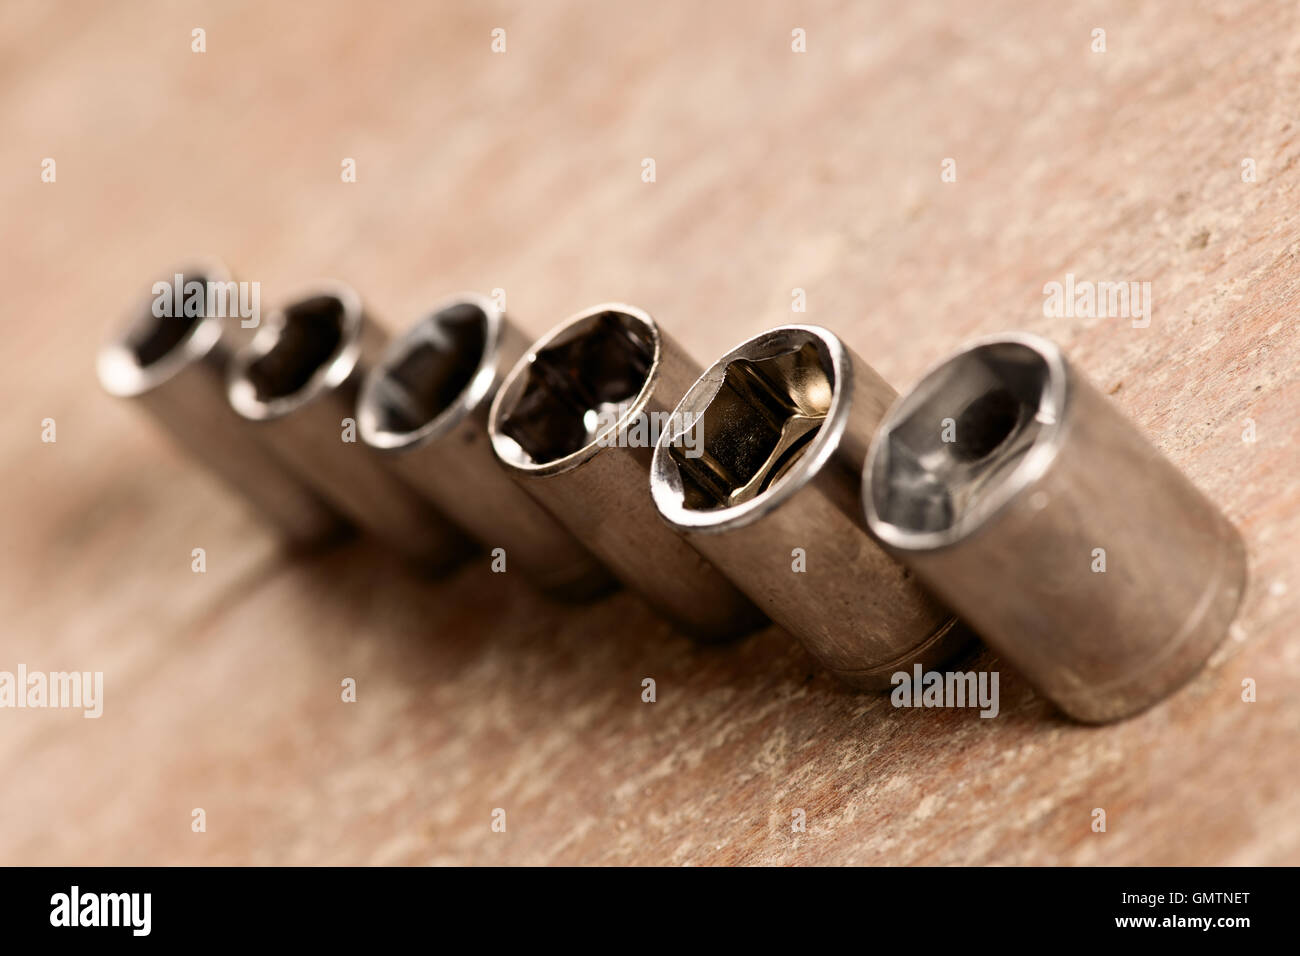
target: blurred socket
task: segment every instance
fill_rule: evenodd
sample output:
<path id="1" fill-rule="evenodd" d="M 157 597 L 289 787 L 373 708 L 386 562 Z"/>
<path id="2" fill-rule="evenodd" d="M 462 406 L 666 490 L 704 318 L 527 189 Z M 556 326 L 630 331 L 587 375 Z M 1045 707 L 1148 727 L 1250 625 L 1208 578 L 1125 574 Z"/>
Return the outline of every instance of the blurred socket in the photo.
<path id="1" fill-rule="evenodd" d="M 216 259 L 204 258 L 180 266 L 159 277 L 154 289 L 169 287 L 165 296 L 157 291 L 137 304 L 120 330 L 101 347 L 97 357 L 98 378 L 107 393 L 132 400 L 155 418 L 182 447 L 251 503 L 257 512 L 292 546 L 307 547 L 331 538 L 345 528 L 340 515 L 269 448 L 246 429 L 226 400 L 226 373 L 231 358 L 235 319 L 219 315 L 208 304 L 218 299 L 208 291 L 233 285 L 228 269 Z"/>
<path id="2" fill-rule="evenodd" d="M 232 357 L 226 386 L 230 404 L 244 420 L 246 427 L 271 447 L 330 502 L 362 528 L 374 534 L 426 570 L 442 571 L 460 561 L 472 547 L 467 538 L 423 497 L 393 473 L 384 460 L 356 437 L 356 400 L 365 371 L 384 349 L 386 335 L 365 315 L 359 295 L 343 283 L 329 282 L 313 286 L 267 317 L 251 342 Z"/>
<path id="3" fill-rule="evenodd" d="M 488 428 L 495 453 L 516 480 L 561 521 L 624 582 L 699 640 L 730 640 L 760 625 L 764 619 L 754 606 L 706 560 L 657 517 L 647 489 L 655 427 L 666 419 L 675 400 L 698 373 L 698 368 L 645 311 L 621 304 L 599 305 L 571 317 L 532 345 L 511 371 L 492 404 Z"/>
<path id="4" fill-rule="evenodd" d="M 539 587 L 556 596 L 574 600 L 592 597 L 615 586 L 612 578 L 578 541 L 512 480 L 493 455 L 487 435 L 488 411 L 505 374 L 527 350 L 528 340 L 489 298 L 468 292 L 442 301 L 393 343 L 363 380 L 357 410 L 358 431 L 365 444 L 387 455 L 393 469 L 487 548 L 503 549 L 507 569 L 517 566 Z"/>

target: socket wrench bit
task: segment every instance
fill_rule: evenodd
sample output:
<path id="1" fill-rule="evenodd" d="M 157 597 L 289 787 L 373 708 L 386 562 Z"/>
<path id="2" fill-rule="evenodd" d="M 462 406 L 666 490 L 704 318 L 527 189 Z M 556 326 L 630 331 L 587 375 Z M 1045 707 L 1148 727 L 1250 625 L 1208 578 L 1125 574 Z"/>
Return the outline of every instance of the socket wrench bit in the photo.
<path id="1" fill-rule="evenodd" d="M 98 379 L 108 394 L 131 399 L 155 418 L 182 447 L 251 503 L 260 516 L 272 524 L 291 547 L 305 547 L 326 541 L 344 529 L 342 518 L 262 444 L 248 434 L 226 401 L 225 374 L 232 350 L 227 320 L 207 303 L 229 302 L 234 283 L 225 265 L 206 257 L 163 275 L 153 287 L 158 292 L 140 301 L 123 327 L 103 344 L 97 355 Z M 163 301 L 160 285 L 171 288 L 170 301 Z"/>
<path id="2" fill-rule="evenodd" d="M 253 431 L 317 488 L 320 494 L 363 527 L 427 570 L 440 572 L 460 560 L 469 550 L 468 540 L 426 500 L 389 470 L 382 458 L 355 438 L 355 402 L 365 370 L 385 346 L 385 334 L 365 316 L 358 293 L 342 283 L 319 283 L 268 316 L 250 343 L 233 356 L 228 372 L 227 400 Z"/>
<path id="3" fill-rule="evenodd" d="M 1078 721 L 1105 722 L 1136 713 L 1164 697 L 1195 675 L 1224 636 L 1245 591 L 1246 557 L 1242 539 L 1226 517 L 1074 368 L 1052 342 L 1030 334 L 1008 334 L 978 341 L 932 369 L 890 411 L 871 445 L 863 491 L 866 518 L 875 536 L 954 608 L 1046 697 Z"/>
<path id="4" fill-rule="evenodd" d="M 541 589 L 567 600 L 586 600 L 612 588 L 614 580 L 583 546 L 508 476 L 495 459 L 486 433 L 489 407 L 506 373 L 527 350 L 529 342 L 490 298 L 466 292 L 443 301 L 392 344 L 363 380 L 357 407 L 358 432 L 367 446 L 388 454 L 395 471 L 488 549 L 504 548 L 508 569 L 514 561 Z"/>
<path id="5" fill-rule="evenodd" d="M 646 486 L 655 428 L 663 420 L 672 401 L 698 373 L 698 367 L 646 312 L 624 304 L 604 304 L 572 316 L 536 342 L 512 369 L 491 406 L 488 429 L 495 453 L 509 472 L 622 580 L 697 639 L 713 641 L 732 639 L 763 624 L 762 615 L 736 588 L 655 515 Z"/>
<path id="6" fill-rule="evenodd" d="M 862 468 L 871 435 L 896 392 L 834 334 L 821 327 L 792 325 L 775 328 L 749 339 L 719 359 L 688 389 L 654 450 L 650 489 L 659 514 L 736 583 L 776 622 L 797 637 L 826 668 L 852 686 L 877 689 L 889 686 L 893 672 L 943 661 L 971 638 L 970 632 L 878 547 L 868 535 L 859 502 Z"/>

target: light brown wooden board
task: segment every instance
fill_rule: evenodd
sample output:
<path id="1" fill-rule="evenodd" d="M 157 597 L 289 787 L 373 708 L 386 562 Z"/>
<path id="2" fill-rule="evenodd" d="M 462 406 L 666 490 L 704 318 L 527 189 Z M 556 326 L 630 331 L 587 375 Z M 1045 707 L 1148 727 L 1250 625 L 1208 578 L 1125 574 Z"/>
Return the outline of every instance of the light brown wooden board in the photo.
<path id="1" fill-rule="evenodd" d="M 2 668 L 104 670 L 105 715 L 94 721 L 66 711 L 0 711 L 0 863 L 1143 863 L 1300 863 L 1297 414 L 1299 410 L 1300 19 L 1287 3 L 695 4 L 58 4 L 21 1 L 0 6 L 0 206 L 3 210 Z M 271 301 L 315 276 L 350 280 L 393 328 L 451 290 L 504 288 L 515 317 L 533 333 L 594 302 L 619 298 L 648 308 L 703 362 L 760 329 L 791 320 L 791 289 L 807 290 L 806 320 L 833 327 L 899 388 L 968 337 L 1019 327 L 1050 335 L 1239 524 L 1251 549 L 1252 583 L 1234 635 L 1189 688 L 1136 719 L 1100 729 L 1065 722 L 1002 664 L 1002 715 L 893 709 L 885 697 L 846 693 L 776 628 L 735 647 L 697 650 L 629 593 L 577 610 L 547 603 L 477 561 L 442 583 L 423 582 L 369 543 L 291 562 L 231 496 L 93 379 L 93 349 L 148 277 L 189 252 L 218 253 Z M 1152 282 L 1155 320 L 1044 318 L 1043 284 L 1065 277 Z M 340 702 L 340 680 L 357 679 L 358 703 Z M 340 183 L 342 158 L 356 159 L 359 182 Z M 190 572 L 193 547 L 207 549 L 207 574 Z M 507 29 L 507 53 L 490 52 L 492 28 Z M 57 159 L 57 183 L 40 182 L 42 158 Z M 57 443 L 39 441 L 44 417 L 57 419 Z M 191 53 L 192 28 L 206 29 L 207 53 Z M 645 676 L 658 681 L 657 703 L 640 701 Z M 791 52 L 792 29 L 807 30 L 807 53 Z M 642 158 L 657 160 L 657 182 L 641 182 Z M 1258 681 L 1258 702 L 1242 702 L 1242 679 Z M 190 832 L 194 807 L 206 810 L 207 832 Z M 791 832 L 793 809 L 807 811 L 807 833 Z M 1255 159 L 1259 181 L 1242 182 L 1242 159 Z M 507 809 L 507 833 L 489 828 L 496 807 Z M 1107 52 L 1090 52 L 1095 27 L 1106 29 Z M 1090 830 L 1096 807 L 1108 812 L 1107 833 Z M 940 163 L 951 156 L 959 178 L 941 182 Z"/>

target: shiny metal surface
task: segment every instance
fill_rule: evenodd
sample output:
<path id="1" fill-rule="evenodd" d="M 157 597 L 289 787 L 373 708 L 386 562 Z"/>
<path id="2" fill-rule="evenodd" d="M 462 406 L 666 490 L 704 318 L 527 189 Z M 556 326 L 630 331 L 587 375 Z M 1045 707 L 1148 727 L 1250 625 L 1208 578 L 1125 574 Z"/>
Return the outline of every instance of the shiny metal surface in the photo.
<path id="1" fill-rule="evenodd" d="M 729 640 L 760 625 L 763 619 L 754 606 L 694 549 L 657 517 L 648 492 L 647 479 L 656 425 L 698 373 L 698 367 L 645 311 L 623 304 L 605 304 L 573 316 L 537 341 L 509 373 L 489 412 L 489 434 L 496 455 L 514 477 L 620 578 L 698 639 Z"/>
<path id="2" fill-rule="evenodd" d="M 1155 703 L 1192 677 L 1225 635 L 1245 589 L 1247 557 L 1239 533 L 1213 504 L 1070 365 L 1055 344 L 1036 336 L 1016 333 L 976 342 L 933 369 L 893 407 L 872 444 L 863 495 L 868 525 L 883 543 L 959 612 L 1044 695 L 1080 721 L 1101 722 L 1126 716 Z"/>
<path id="3" fill-rule="evenodd" d="M 168 430 L 173 438 L 210 470 L 235 489 L 293 546 L 305 547 L 325 541 L 344 529 L 342 518 L 270 450 L 247 432 L 226 401 L 225 374 L 231 354 L 229 322 L 236 321 L 207 313 L 185 317 L 183 303 L 175 302 L 171 315 L 155 316 L 151 297 L 141 299 L 120 331 L 102 346 L 96 359 L 100 384 L 109 394 L 132 400 Z M 176 274 L 182 275 L 182 288 L 191 281 L 228 283 L 232 280 L 225 265 L 211 258 L 182 265 L 156 278 L 170 284 Z"/>
<path id="4" fill-rule="evenodd" d="M 358 433 L 367 445 L 386 454 L 395 470 L 490 551 L 504 549 L 507 573 L 517 566 L 542 589 L 566 599 L 590 598 L 614 586 L 613 578 L 573 536 L 512 480 L 496 459 L 486 433 L 490 404 L 507 372 L 527 350 L 528 341 L 488 297 L 467 292 L 441 302 L 390 345 L 381 360 L 365 376 L 357 406 Z"/>
<path id="5" fill-rule="evenodd" d="M 969 632 L 869 538 L 858 504 L 862 469 L 870 436 L 896 393 L 880 376 L 830 332 L 817 326 L 784 326 L 752 337 L 722 357 L 691 386 L 674 412 L 675 429 L 664 432 L 654 452 L 650 484 L 658 513 L 735 582 L 776 622 L 795 635 L 824 666 L 855 687 L 886 688 L 894 671 L 938 663 L 971 638 Z"/>
<path id="6" fill-rule="evenodd" d="M 385 347 L 385 334 L 364 315 L 361 300 L 351 288 L 341 283 L 322 283 L 306 291 L 267 317 L 251 342 L 231 359 L 226 391 L 230 404 L 246 421 L 247 427 L 292 465 L 319 493 L 353 520 L 428 570 L 440 571 L 462 559 L 471 547 L 465 536 L 418 493 L 395 475 L 374 451 L 355 437 L 356 400 L 364 372 Z"/>

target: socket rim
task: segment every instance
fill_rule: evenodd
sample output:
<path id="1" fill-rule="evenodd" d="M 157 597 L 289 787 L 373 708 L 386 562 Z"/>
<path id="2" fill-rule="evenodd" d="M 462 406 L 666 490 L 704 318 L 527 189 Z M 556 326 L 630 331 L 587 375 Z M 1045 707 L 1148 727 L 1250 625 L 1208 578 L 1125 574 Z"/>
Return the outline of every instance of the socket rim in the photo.
<path id="1" fill-rule="evenodd" d="M 254 421 L 268 421 L 283 418 L 343 383 L 353 372 L 361 358 L 364 311 L 359 294 L 348 284 L 335 280 L 320 280 L 303 287 L 267 316 L 251 341 L 232 356 L 227 372 L 227 393 L 229 404 L 243 418 Z M 336 347 L 317 367 L 306 383 L 288 394 L 265 400 L 258 398 L 257 388 L 249 377 L 249 367 L 275 348 L 286 325 L 287 311 L 318 298 L 335 298 L 342 307 L 340 339 Z"/>
<path id="2" fill-rule="evenodd" d="M 495 457 L 505 468 L 521 476 L 547 477 L 573 471 L 613 445 L 607 439 L 628 427 L 645 409 L 656 390 L 663 361 L 664 341 L 658 324 L 647 311 L 623 302 L 604 302 L 571 315 L 532 343 L 526 352 L 507 373 L 493 399 L 489 412 L 487 428 Z M 542 462 L 527 460 L 515 451 L 519 444 L 500 430 L 505 406 L 519 398 L 527 382 L 526 372 L 540 353 L 582 323 L 608 312 L 620 313 L 637 321 L 649 334 L 653 352 L 642 386 L 623 414 L 581 447 L 565 455 Z"/>
<path id="3" fill-rule="evenodd" d="M 217 316 L 200 316 L 194 326 L 160 358 L 144 365 L 140 362 L 137 350 L 128 343 L 128 338 L 145 311 L 152 315 L 152 295 L 141 297 L 132 308 L 127 319 L 120 321 L 108 338 L 101 344 L 96 356 L 96 372 L 102 388 L 114 397 L 133 398 L 148 393 L 173 378 L 185 368 L 206 358 L 217 346 L 224 334 L 222 319 Z M 207 280 L 232 282 L 232 274 L 224 262 L 215 256 L 201 255 L 187 258 L 169 271 L 173 274 L 199 273 Z"/>
<path id="4" fill-rule="evenodd" d="M 676 405 L 669 420 L 672 427 L 664 430 L 655 445 L 650 468 L 650 490 L 660 517 L 680 532 L 719 533 L 752 525 L 781 506 L 810 483 L 834 455 L 851 417 L 854 369 L 849 350 L 839 336 L 824 327 L 810 324 L 787 324 L 768 329 L 746 339 L 709 366 Z M 711 404 L 722 387 L 728 367 L 735 361 L 768 358 L 783 353 L 796 338 L 803 338 L 795 345 L 814 344 L 824 362 L 829 361 L 833 378 L 831 402 L 814 439 L 776 483 L 749 500 L 718 509 L 700 510 L 685 507 L 680 472 L 671 460 L 669 448 L 683 433 L 682 425 L 686 413 L 702 413 Z"/>
<path id="5" fill-rule="evenodd" d="M 870 444 L 863 469 L 861 498 L 868 531 L 882 543 L 897 552 L 923 553 L 940 551 L 965 542 L 993 523 L 1047 475 L 1066 439 L 1069 423 L 1070 387 L 1067 360 L 1058 344 L 1036 333 L 1017 331 L 978 337 L 931 365 L 909 389 L 900 394 L 884 415 Z M 889 520 L 881 513 L 877 493 L 886 484 L 890 436 L 909 416 L 934 397 L 936 383 L 959 362 L 968 361 L 977 354 L 1008 345 L 1027 349 L 1041 362 L 1045 375 L 1034 420 L 1040 426 L 1029 448 L 1009 472 L 995 483 L 977 508 L 965 508 L 957 519 L 943 530 L 921 531 L 910 529 Z"/>
<path id="6" fill-rule="evenodd" d="M 476 292 L 467 291 L 453 294 L 440 300 L 405 332 L 386 347 L 379 361 L 366 372 L 357 398 L 357 424 L 362 443 L 383 453 L 400 453 L 424 447 L 455 429 L 490 397 L 498 379 L 505 321 L 504 313 L 491 298 Z M 473 375 L 454 400 L 418 428 L 403 432 L 379 427 L 378 390 L 382 382 L 409 353 L 412 347 L 427 341 L 425 331 L 450 310 L 461 305 L 473 306 L 483 314 L 485 329 L 484 344 Z"/>

